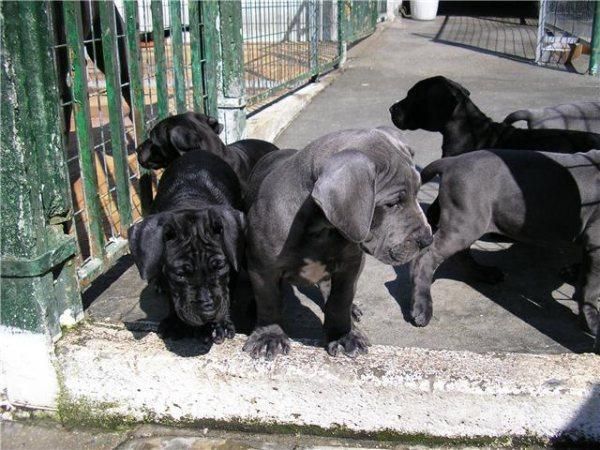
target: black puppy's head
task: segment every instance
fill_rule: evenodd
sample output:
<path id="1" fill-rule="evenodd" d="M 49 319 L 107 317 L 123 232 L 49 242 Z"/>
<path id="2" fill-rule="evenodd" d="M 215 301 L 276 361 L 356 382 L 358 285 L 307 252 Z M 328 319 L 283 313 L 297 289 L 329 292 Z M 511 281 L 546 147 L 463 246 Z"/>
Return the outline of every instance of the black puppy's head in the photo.
<path id="1" fill-rule="evenodd" d="M 471 93 L 458 83 L 442 76 L 436 76 L 419 81 L 409 90 L 405 98 L 390 107 L 391 120 L 397 128 L 410 130 L 421 129 L 431 131 L 441 131 L 446 123 L 450 120 L 459 104 L 464 103 Z"/>
<path id="2" fill-rule="evenodd" d="M 243 256 L 245 220 L 242 213 L 227 207 L 216 206 L 200 210 L 185 210 L 155 214 L 132 226 L 129 231 L 130 249 L 141 276 L 144 280 L 151 280 L 161 275 L 173 302 L 176 313 L 181 320 L 193 326 L 197 326 L 220 321 L 228 315 L 230 302 L 229 281 L 231 271 L 238 271 Z"/>
<path id="3" fill-rule="evenodd" d="M 139 164 L 143 167 L 150 169 L 158 169 L 167 167 L 171 162 L 186 152 L 199 149 L 210 150 L 225 146 L 219 137 L 223 127 L 217 119 L 200 113 L 187 112 L 182 114 L 169 117 L 161 121 L 150 131 L 149 138 L 136 148 Z"/>
<path id="4" fill-rule="evenodd" d="M 373 149 L 367 154 L 358 150 L 344 150 L 328 158 L 321 171 L 313 188 L 312 197 L 322 210 L 329 221 L 349 240 L 360 244 L 362 249 L 386 264 L 397 265 L 403 264 L 413 258 L 419 250 L 432 242 L 431 229 L 416 199 L 420 184 L 420 178 L 411 160 L 410 150 L 405 146 L 398 147 L 393 152 L 389 148 Z"/>

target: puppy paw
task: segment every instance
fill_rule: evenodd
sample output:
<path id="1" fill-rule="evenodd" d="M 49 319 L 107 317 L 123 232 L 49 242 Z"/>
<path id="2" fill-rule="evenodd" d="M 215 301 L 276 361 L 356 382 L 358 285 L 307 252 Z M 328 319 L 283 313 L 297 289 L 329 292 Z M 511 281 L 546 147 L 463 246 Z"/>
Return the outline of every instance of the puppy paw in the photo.
<path id="1" fill-rule="evenodd" d="M 430 321 L 432 316 L 432 305 L 431 301 L 425 301 L 423 302 L 415 302 L 412 309 L 411 314 L 414 326 L 421 327 L 427 326 Z"/>
<path id="2" fill-rule="evenodd" d="M 250 335 L 243 347 L 243 351 L 249 354 L 252 358 L 256 359 L 263 357 L 268 360 L 273 360 L 278 354 L 286 355 L 289 353 L 290 347 L 289 339 L 279 325 L 268 325 L 270 326 L 259 327 Z"/>
<path id="3" fill-rule="evenodd" d="M 353 302 L 351 309 L 351 313 L 352 319 L 356 322 L 360 322 L 362 318 L 363 314 L 362 310 L 355 304 Z"/>
<path id="4" fill-rule="evenodd" d="M 235 335 L 235 327 L 233 323 L 229 320 L 225 320 L 225 321 L 214 324 L 212 328 L 211 339 L 214 344 L 221 344 L 227 339 L 232 339 Z"/>
<path id="5" fill-rule="evenodd" d="M 330 356 L 338 356 L 341 350 L 347 357 L 354 358 L 360 354 L 368 354 L 368 347 L 371 345 L 368 339 L 361 331 L 354 327 L 350 332 L 335 340 L 330 341 L 326 346 L 326 350 Z"/>

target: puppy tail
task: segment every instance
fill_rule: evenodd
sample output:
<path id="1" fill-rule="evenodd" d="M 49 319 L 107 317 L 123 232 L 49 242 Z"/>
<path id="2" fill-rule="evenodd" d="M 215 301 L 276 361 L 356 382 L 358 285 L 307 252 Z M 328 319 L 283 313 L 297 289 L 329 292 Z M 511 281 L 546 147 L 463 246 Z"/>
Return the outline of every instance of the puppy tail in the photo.
<path id="1" fill-rule="evenodd" d="M 515 122 L 523 120 L 528 122 L 528 124 L 530 119 L 530 115 L 529 111 L 525 110 L 518 110 L 508 115 L 503 121 L 503 123 L 507 124 L 511 124 Z"/>
<path id="2" fill-rule="evenodd" d="M 420 172 L 421 178 L 421 184 L 424 184 L 432 180 L 436 175 L 440 175 L 442 174 L 447 161 L 447 159 L 440 159 L 431 163 L 427 166 Z"/>

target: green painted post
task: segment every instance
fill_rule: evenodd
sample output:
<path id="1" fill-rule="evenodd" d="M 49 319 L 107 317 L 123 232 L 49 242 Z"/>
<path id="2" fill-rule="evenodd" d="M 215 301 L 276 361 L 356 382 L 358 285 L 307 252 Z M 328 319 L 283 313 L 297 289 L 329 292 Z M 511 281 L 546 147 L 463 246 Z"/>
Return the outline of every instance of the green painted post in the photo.
<path id="1" fill-rule="evenodd" d="M 339 60 L 338 67 L 343 67 L 346 61 L 347 43 L 347 31 L 348 4 L 348 0 L 338 0 L 337 4 L 338 36 L 338 50 Z"/>
<path id="2" fill-rule="evenodd" d="M 172 57 L 175 87 L 175 91 L 176 109 L 179 114 L 187 110 L 186 103 L 186 97 L 185 93 L 186 87 L 184 70 L 183 53 L 182 27 L 181 16 L 181 5 L 180 0 L 170 0 L 169 7 L 171 23 Z"/>
<path id="3" fill-rule="evenodd" d="M 153 30 L 153 36 L 156 82 L 156 86 L 158 101 L 158 119 L 163 119 L 169 115 L 167 72 L 165 52 L 164 26 L 162 6 L 162 0 L 151 0 L 151 7 Z"/>
<path id="4" fill-rule="evenodd" d="M 218 24 L 219 20 L 219 3 L 215 0 L 204 0 L 200 2 L 200 9 L 203 28 L 202 36 L 203 48 L 203 57 L 205 61 L 203 73 L 206 99 L 205 106 L 205 110 L 207 114 L 214 117 L 218 117 L 218 98 L 219 86 L 218 61 L 220 61 L 220 37 Z"/>
<path id="5" fill-rule="evenodd" d="M 189 0 L 189 26 L 190 40 L 191 66 L 193 93 L 193 107 L 196 112 L 205 112 L 205 102 L 204 100 L 205 92 L 203 76 L 204 71 L 202 53 L 202 31 L 201 9 L 199 0 Z"/>
<path id="6" fill-rule="evenodd" d="M 0 201 L 0 267 L 2 298 L 0 305 L 0 325 L 42 334 L 55 338 L 60 336 L 60 325 L 62 318 L 79 319 L 83 315 L 75 271 L 74 256 L 77 250 L 75 239 L 64 232 L 63 223 L 70 220 L 71 204 L 65 153 L 62 146 L 57 81 L 48 37 L 53 35 L 49 23 L 48 2 L 0 2 L 0 89 L 1 97 L 0 160 L 0 183 L 2 187 Z"/>
<path id="7" fill-rule="evenodd" d="M 111 2 L 99 2 L 99 8 L 102 32 L 102 41 L 108 102 L 112 154 L 115 167 L 117 202 L 120 220 L 120 236 L 126 236 L 126 232 L 132 221 L 132 213 L 129 186 L 129 174 L 127 156 L 127 151 L 124 139 L 123 113 L 120 86 L 121 82 L 118 70 L 119 64 L 117 57 L 118 52 L 115 16 L 115 5 Z"/>
<path id="8" fill-rule="evenodd" d="M 146 116 L 144 102 L 144 93 L 141 70 L 141 58 L 138 32 L 139 28 L 138 13 L 138 6 L 137 1 L 126 1 L 124 4 L 126 33 L 132 102 L 133 118 L 135 127 L 136 143 L 138 145 L 145 139 L 146 127 Z M 140 177 L 139 184 L 142 213 L 145 217 L 150 212 L 152 200 L 152 171 L 144 168 L 140 167 Z"/>
<path id="9" fill-rule="evenodd" d="M 595 8 L 591 44 L 591 50 L 589 66 L 589 71 L 590 75 L 597 76 L 600 72 L 600 1 L 595 1 Z"/>
<path id="10" fill-rule="evenodd" d="M 95 158 L 91 133 L 90 111 L 87 84 L 85 55 L 83 44 L 83 36 L 81 10 L 81 4 L 74 2 L 64 2 L 63 5 L 69 60 L 73 70 L 73 108 L 79 152 L 79 159 L 84 188 L 84 192 L 88 222 L 91 252 L 95 258 L 103 258 L 105 241 L 102 226 L 102 220 L 101 207 L 98 194 L 98 184 L 95 166 Z"/>
<path id="11" fill-rule="evenodd" d="M 220 93 L 218 101 L 219 111 L 219 119 L 226 125 L 224 140 L 228 143 L 241 139 L 244 132 L 246 123 L 244 73 L 241 1 L 231 1 L 221 0 L 219 4 L 219 11 L 221 60 L 220 87 Z"/>

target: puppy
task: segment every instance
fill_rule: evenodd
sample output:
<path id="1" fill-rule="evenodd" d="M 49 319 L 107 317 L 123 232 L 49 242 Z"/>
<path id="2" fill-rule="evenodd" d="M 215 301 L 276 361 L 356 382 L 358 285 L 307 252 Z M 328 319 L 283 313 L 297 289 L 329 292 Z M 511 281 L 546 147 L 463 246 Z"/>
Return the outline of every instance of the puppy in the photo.
<path id="1" fill-rule="evenodd" d="M 151 213 L 148 217 L 131 227 L 128 234 L 131 253 L 143 279 L 157 283 L 170 297 L 170 317 L 160 326 L 163 337 L 179 337 L 199 328 L 217 344 L 234 336 L 235 331 L 229 312 L 231 287 L 243 259 L 245 219 L 241 211 L 241 196 L 239 182 L 231 167 L 218 157 L 207 152 L 191 152 L 183 155 L 172 163 L 165 171 L 161 179 Z"/>
<path id="2" fill-rule="evenodd" d="M 534 109 L 525 109 L 516 111 L 508 115 L 503 122 L 509 124 L 522 120 L 527 122 L 528 129 L 563 129 L 576 130 L 600 133 L 600 102 L 574 102 L 550 107 Z"/>
<path id="3" fill-rule="evenodd" d="M 459 84 L 442 76 L 437 76 L 417 82 L 408 92 L 406 98 L 392 105 L 390 109 L 392 122 L 399 128 L 412 130 L 419 129 L 441 132 L 443 136 L 442 157 L 459 155 L 466 152 L 485 148 L 489 149 L 502 148 L 533 150 L 542 150 L 561 153 L 575 153 L 600 147 L 600 135 L 581 131 L 568 130 L 540 129 L 533 130 L 516 128 L 505 123 L 494 122 L 479 110 L 469 97 L 469 91 Z"/>
<path id="4" fill-rule="evenodd" d="M 136 148 L 139 164 L 148 169 L 158 169 L 166 167 L 183 154 L 192 150 L 203 150 L 219 156 L 233 168 L 243 188 L 246 183 L 252 168 L 261 157 L 268 153 L 278 149 L 275 145 L 265 141 L 254 139 L 241 140 L 226 146 L 218 136 L 224 128 L 216 119 L 200 113 L 188 112 L 169 117 L 157 123 L 150 132 L 149 138 Z"/>
<path id="5" fill-rule="evenodd" d="M 351 357 L 367 352 L 368 340 L 351 322 L 351 308 L 358 278 L 362 270 L 365 252 L 388 264 L 403 264 L 416 255 L 419 250 L 430 243 L 432 236 L 416 198 L 420 183 L 409 149 L 400 139 L 400 132 L 390 127 L 365 130 L 350 130 L 332 133 L 314 141 L 301 151 L 283 150 L 266 155 L 256 166 L 251 176 L 245 201 L 247 210 L 248 230 L 247 264 L 257 304 L 257 327 L 242 348 L 254 358 L 263 356 L 269 359 L 289 352 L 289 339 L 281 327 L 282 281 L 300 285 L 312 285 L 330 281 L 330 294 L 324 308 L 327 352 L 334 356 L 342 352 Z"/>
<path id="6" fill-rule="evenodd" d="M 584 254 L 576 296 L 581 315 L 596 338 L 595 351 L 600 352 L 600 318 L 598 310 L 600 294 L 600 150 L 593 150 L 586 153 L 562 154 L 532 151 L 526 152 L 511 150 L 482 150 L 434 161 L 421 172 L 423 184 L 437 175 L 441 176 L 439 200 L 441 208 L 439 227 L 430 246 L 420 252 L 411 265 L 412 297 L 412 316 L 416 325 L 427 326 L 432 314 L 432 304 L 430 288 L 435 270 L 449 256 L 467 248 L 485 233 L 498 233 L 519 241 L 548 245 L 560 242 L 579 242 Z"/>

